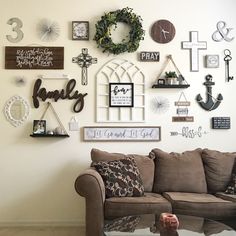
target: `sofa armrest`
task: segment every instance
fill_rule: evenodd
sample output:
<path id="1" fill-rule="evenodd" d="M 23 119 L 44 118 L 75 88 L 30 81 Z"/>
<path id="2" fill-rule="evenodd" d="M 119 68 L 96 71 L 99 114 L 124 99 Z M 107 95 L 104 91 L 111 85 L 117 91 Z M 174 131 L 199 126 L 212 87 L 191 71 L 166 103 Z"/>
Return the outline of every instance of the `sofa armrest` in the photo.
<path id="1" fill-rule="evenodd" d="M 75 189 L 79 195 L 80 195 L 85 198 L 86 202 L 86 236 L 98 236 L 103 235 L 104 219 L 104 212 L 105 192 L 105 188 L 104 183 L 101 177 L 97 171 L 93 168 L 88 168 L 88 169 L 82 172 L 77 178 L 75 182 Z"/>

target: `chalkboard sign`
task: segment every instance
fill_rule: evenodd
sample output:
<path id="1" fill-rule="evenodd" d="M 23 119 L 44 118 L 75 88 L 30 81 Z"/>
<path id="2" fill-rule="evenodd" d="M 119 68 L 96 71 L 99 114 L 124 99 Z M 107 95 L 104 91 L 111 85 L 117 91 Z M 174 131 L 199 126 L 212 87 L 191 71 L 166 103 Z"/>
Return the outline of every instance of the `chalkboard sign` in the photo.
<path id="1" fill-rule="evenodd" d="M 215 129 L 230 129 L 230 117 L 212 117 L 212 128 Z"/>
<path id="2" fill-rule="evenodd" d="M 161 129 L 159 126 L 155 126 L 151 127 L 152 126 L 136 127 L 109 127 L 105 126 L 107 127 L 84 127 L 84 141 L 160 141 L 161 139 Z"/>
<path id="3" fill-rule="evenodd" d="M 64 47 L 5 47 L 5 69 L 64 69 Z"/>

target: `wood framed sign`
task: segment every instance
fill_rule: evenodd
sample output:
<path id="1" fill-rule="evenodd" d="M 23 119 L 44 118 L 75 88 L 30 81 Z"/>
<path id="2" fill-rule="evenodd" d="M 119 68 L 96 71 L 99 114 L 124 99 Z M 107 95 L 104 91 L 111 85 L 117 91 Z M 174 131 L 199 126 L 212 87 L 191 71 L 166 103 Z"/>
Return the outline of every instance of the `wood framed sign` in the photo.
<path id="1" fill-rule="evenodd" d="M 140 52 L 140 61 L 149 62 L 154 62 L 159 61 L 160 57 L 160 53 L 158 52 L 149 52 L 144 51 Z"/>
<path id="2" fill-rule="evenodd" d="M 133 107 L 134 105 L 134 84 L 132 83 L 109 83 L 109 107 Z"/>
<path id="3" fill-rule="evenodd" d="M 192 116 L 173 116 L 172 118 L 172 122 L 194 122 L 194 117 Z"/>
<path id="4" fill-rule="evenodd" d="M 175 104 L 175 106 L 190 106 L 190 102 L 188 101 L 177 101 L 173 104 Z"/>
<path id="5" fill-rule="evenodd" d="M 84 141 L 160 141 L 161 139 L 161 127 L 159 126 L 154 126 L 132 127 L 125 126 L 119 127 L 114 127 L 109 126 L 103 127 L 98 127 L 94 126 L 92 127 L 84 127 L 83 130 L 84 137 Z"/>
<path id="6" fill-rule="evenodd" d="M 64 47 L 5 47 L 5 69 L 64 69 Z"/>

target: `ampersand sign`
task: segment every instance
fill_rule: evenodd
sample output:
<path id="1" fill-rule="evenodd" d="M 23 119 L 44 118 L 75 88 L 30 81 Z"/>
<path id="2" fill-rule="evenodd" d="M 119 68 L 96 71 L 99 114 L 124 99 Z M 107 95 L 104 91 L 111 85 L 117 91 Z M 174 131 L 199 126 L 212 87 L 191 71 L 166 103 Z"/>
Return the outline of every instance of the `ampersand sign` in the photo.
<path id="1" fill-rule="evenodd" d="M 213 33 L 212 38 L 214 41 L 219 42 L 223 40 L 227 41 L 228 42 L 232 41 L 235 38 L 233 37 L 228 37 L 228 35 L 233 28 L 226 28 L 226 23 L 223 21 L 219 21 L 217 24 L 217 30 Z"/>

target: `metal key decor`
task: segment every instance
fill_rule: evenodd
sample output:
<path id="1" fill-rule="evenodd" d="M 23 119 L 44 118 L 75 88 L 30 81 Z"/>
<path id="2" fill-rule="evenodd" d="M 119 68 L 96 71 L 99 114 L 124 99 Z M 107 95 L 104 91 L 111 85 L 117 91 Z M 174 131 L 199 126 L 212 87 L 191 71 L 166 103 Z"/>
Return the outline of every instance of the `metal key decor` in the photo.
<path id="1" fill-rule="evenodd" d="M 86 85 L 88 84 L 88 80 L 87 69 L 90 65 L 98 63 L 97 62 L 97 58 L 93 58 L 88 54 L 88 50 L 87 48 L 83 48 L 82 51 L 83 52 L 76 57 L 73 57 L 72 60 L 73 63 L 77 63 L 82 69 L 82 77 L 81 81 L 82 85 Z"/>
<path id="2" fill-rule="evenodd" d="M 197 95 L 196 99 L 200 106 L 204 109 L 208 111 L 211 111 L 217 108 L 220 104 L 223 99 L 223 96 L 220 94 L 218 94 L 217 98 L 214 98 L 212 95 L 212 86 L 216 84 L 213 82 L 212 81 L 212 75 L 208 74 L 205 78 L 206 78 L 206 82 L 202 83 L 206 86 L 207 90 L 207 101 L 205 102 L 203 102 L 203 100 L 200 94 Z"/>
<path id="3" fill-rule="evenodd" d="M 225 58 L 224 56 L 225 66 L 225 71 L 226 69 L 225 73 L 226 77 L 226 81 L 229 82 L 231 80 L 233 80 L 233 76 L 229 76 L 229 61 L 233 60 L 232 59 L 231 55 L 231 51 L 229 49 L 225 49 L 224 52 Z"/>

